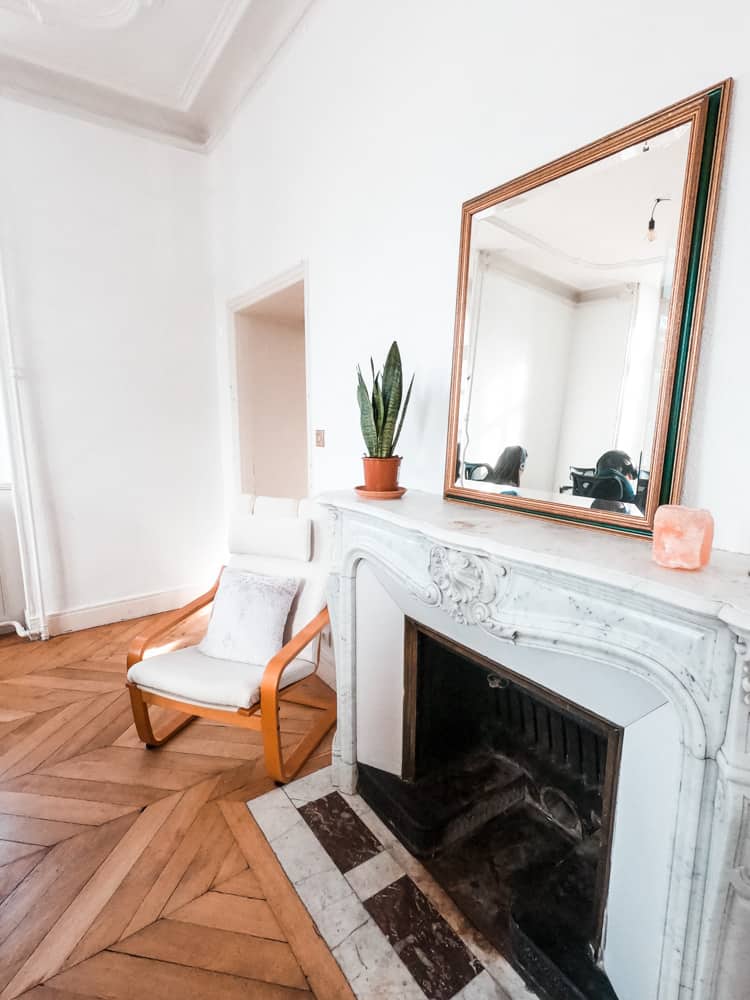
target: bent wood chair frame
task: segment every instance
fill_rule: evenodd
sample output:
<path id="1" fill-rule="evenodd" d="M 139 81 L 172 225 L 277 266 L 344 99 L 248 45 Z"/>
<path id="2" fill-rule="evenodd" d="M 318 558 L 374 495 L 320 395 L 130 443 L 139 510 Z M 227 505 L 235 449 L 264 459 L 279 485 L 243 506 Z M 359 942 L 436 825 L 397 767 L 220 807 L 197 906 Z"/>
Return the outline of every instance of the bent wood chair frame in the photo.
<path id="1" fill-rule="evenodd" d="M 261 681 L 259 702 L 252 706 L 233 711 L 192 704 L 142 689 L 135 683 L 127 681 L 134 721 L 139 739 L 150 749 L 160 747 L 197 717 L 208 719 L 261 732 L 266 768 L 270 777 L 277 782 L 286 783 L 292 779 L 336 721 L 336 694 L 317 696 L 308 693 L 300 687 L 311 675 L 280 689 L 284 670 L 324 628 L 330 621 L 328 609 L 324 608 L 317 616 L 288 641 L 267 664 Z M 176 626 L 213 601 L 221 575 L 210 590 L 182 608 L 165 616 L 152 628 L 135 637 L 127 654 L 127 668 L 142 660 L 149 649 Z M 279 720 L 280 701 L 316 708 L 318 715 L 309 731 L 285 761 L 282 751 Z M 176 711 L 187 715 L 158 735 L 154 733 L 148 711 L 151 705 Z"/>

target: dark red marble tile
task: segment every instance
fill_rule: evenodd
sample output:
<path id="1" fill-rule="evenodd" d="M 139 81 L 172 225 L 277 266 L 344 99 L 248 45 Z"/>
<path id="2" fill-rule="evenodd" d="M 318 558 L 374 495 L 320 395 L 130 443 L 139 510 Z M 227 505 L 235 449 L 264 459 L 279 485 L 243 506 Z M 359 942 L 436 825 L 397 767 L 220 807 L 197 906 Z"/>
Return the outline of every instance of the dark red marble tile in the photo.
<path id="1" fill-rule="evenodd" d="M 337 791 L 300 807 L 299 811 L 315 835 L 339 869 L 344 874 L 383 851 L 383 846 Z"/>
<path id="2" fill-rule="evenodd" d="M 448 924 L 408 876 L 404 876 L 367 900 L 363 904 L 390 942 L 426 996 L 432 1000 L 449 1000 L 479 974 L 483 968 Z"/>

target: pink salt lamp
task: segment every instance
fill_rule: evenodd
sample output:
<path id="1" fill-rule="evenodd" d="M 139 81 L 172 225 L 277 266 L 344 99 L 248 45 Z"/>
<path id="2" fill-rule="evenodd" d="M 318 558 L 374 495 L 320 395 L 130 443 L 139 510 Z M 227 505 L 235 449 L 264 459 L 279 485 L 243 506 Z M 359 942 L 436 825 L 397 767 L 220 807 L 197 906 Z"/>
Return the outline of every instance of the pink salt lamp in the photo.
<path id="1" fill-rule="evenodd" d="M 653 559 L 661 566 L 674 569 L 696 570 L 708 565 L 713 540 L 714 522 L 711 513 L 706 510 L 690 508 L 678 505 L 665 505 L 658 508 L 655 514 L 653 536 Z"/>

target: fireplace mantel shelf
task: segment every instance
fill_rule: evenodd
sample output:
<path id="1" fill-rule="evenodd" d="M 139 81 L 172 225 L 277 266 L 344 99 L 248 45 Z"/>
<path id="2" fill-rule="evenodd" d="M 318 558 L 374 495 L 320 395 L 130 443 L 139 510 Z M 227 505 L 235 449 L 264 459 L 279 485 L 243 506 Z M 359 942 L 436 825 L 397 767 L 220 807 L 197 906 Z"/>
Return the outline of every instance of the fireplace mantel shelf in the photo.
<path id="1" fill-rule="evenodd" d="M 547 521 L 537 518 L 445 500 L 439 495 L 410 490 L 401 500 L 381 501 L 362 499 L 351 490 L 325 493 L 317 499 L 326 506 L 362 514 L 410 531 L 415 531 L 463 551 L 476 551 L 599 582 L 721 620 L 739 629 L 750 629 L 750 556 L 714 549 L 709 566 L 697 572 L 664 569 L 652 561 L 650 540 Z"/>

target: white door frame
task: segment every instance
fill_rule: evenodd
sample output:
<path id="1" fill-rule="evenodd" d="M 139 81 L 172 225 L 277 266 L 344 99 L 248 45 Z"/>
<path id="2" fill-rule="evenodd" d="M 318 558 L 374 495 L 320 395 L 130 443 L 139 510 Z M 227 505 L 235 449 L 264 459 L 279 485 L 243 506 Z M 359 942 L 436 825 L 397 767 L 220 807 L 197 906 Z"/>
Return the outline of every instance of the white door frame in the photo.
<path id="1" fill-rule="evenodd" d="M 232 456 L 231 483 L 232 497 L 235 498 L 242 493 L 242 477 L 239 408 L 239 382 L 237 368 L 237 343 L 236 316 L 251 306 L 274 294 L 302 281 L 304 290 L 304 317 L 305 385 L 307 452 L 307 492 L 309 496 L 312 485 L 312 442 L 310 395 L 309 304 L 309 269 L 307 260 L 302 260 L 293 267 L 279 274 L 245 293 L 230 300 L 227 306 L 227 361 L 228 365 Z"/>

